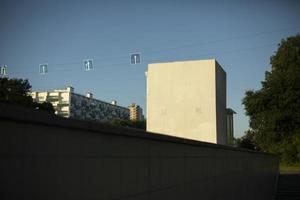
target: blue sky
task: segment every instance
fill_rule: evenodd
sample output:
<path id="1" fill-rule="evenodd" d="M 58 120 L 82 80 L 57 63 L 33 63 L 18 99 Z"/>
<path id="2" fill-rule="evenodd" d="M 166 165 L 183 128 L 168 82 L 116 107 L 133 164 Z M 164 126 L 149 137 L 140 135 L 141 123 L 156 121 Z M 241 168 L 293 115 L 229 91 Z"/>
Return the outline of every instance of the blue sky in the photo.
<path id="1" fill-rule="evenodd" d="M 110 102 L 115 98 L 120 105 L 126 106 L 133 102 L 141 105 L 145 113 L 146 105 L 146 87 L 144 74 L 148 63 L 215 58 L 221 65 L 227 73 L 227 106 L 232 108 L 238 113 L 235 117 L 235 136 L 240 137 L 248 127 L 248 120 L 241 102 L 246 89 L 259 89 L 266 70 L 270 70 L 269 58 L 276 50 L 281 39 L 300 33 L 300 1 L 296 0 L 219 0 L 201 1 L 185 0 L 151 1 L 135 0 L 111 1 L 39 0 L 0 0 L 0 65 L 7 65 L 10 78 L 28 78 L 34 90 L 46 90 L 63 88 L 67 85 L 72 85 L 78 93 L 92 92 L 96 98 Z M 137 65 L 129 65 L 129 55 L 134 52 L 141 53 L 142 64 Z M 83 71 L 83 59 L 94 59 L 95 70 L 87 72 Z M 48 63 L 49 73 L 45 75 L 39 75 L 38 66 L 43 63 Z"/>

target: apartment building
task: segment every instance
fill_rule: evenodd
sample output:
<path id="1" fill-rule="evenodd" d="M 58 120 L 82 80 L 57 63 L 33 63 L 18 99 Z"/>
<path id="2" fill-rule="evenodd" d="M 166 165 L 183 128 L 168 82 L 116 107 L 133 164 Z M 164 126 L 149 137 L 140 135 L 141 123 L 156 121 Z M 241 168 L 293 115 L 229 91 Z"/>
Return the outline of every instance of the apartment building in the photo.
<path id="1" fill-rule="evenodd" d="M 34 91 L 30 93 L 34 101 L 41 103 L 46 101 L 51 103 L 53 106 L 57 115 L 64 117 L 85 120 L 108 121 L 114 119 L 129 119 L 130 115 L 130 112 L 128 108 L 117 105 L 115 100 L 111 103 L 106 102 L 93 98 L 93 94 L 89 92 L 84 95 L 78 94 L 74 92 L 74 87 L 69 86 L 64 89 L 60 89 L 51 91 Z"/>
<path id="2" fill-rule="evenodd" d="M 130 111 L 130 120 L 143 120 L 144 116 L 143 118 L 143 113 L 142 108 L 138 105 L 137 105 L 134 103 L 133 103 L 128 107 Z"/>

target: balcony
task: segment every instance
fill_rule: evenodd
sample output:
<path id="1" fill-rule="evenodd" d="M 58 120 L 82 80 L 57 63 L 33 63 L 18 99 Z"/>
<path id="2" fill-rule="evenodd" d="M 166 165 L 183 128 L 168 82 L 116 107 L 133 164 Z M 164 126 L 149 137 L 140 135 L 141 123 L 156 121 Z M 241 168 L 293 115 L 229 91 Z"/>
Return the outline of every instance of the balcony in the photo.
<path id="1" fill-rule="evenodd" d="M 59 101 L 59 96 L 48 96 L 47 99 L 47 101 L 52 102 Z"/>

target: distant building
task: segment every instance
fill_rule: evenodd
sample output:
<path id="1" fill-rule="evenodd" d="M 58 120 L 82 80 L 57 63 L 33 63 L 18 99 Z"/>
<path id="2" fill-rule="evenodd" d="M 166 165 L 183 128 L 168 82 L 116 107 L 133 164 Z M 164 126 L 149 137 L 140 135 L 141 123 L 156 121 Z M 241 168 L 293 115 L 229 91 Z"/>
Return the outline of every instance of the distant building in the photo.
<path id="1" fill-rule="evenodd" d="M 185 138 L 221 144 L 227 144 L 227 140 L 226 97 L 226 73 L 215 59 L 203 60 L 185 61 L 149 64 L 146 75 L 147 79 L 147 131 L 165 134 Z"/>
<path id="2" fill-rule="evenodd" d="M 237 113 L 236 112 L 230 108 L 228 108 L 226 109 L 227 119 L 227 127 L 226 125 L 227 129 L 227 144 L 229 145 L 233 145 L 234 143 L 233 138 L 234 140 L 234 132 L 233 119 L 233 115 Z"/>
<path id="3" fill-rule="evenodd" d="M 83 120 L 87 120 L 108 121 L 114 119 L 129 119 L 130 113 L 128 108 L 122 107 L 117 105 L 115 100 L 112 104 L 100 100 L 94 99 L 92 93 L 88 92 L 86 96 L 74 93 L 74 87 L 67 87 L 66 89 L 40 92 L 35 91 L 31 93 L 33 100 L 40 103 L 44 102 L 48 102 L 52 103 L 56 114 L 63 117 L 79 119 Z"/>
<path id="4" fill-rule="evenodd" d="M 138 105 L 135 104 L 135 103 L 131 103 L 133 104 L 129 106 L 130 114 L 130 120 L 143 120 L 144 116 L 143 118 L 143 113 L 142 108 Z"/>

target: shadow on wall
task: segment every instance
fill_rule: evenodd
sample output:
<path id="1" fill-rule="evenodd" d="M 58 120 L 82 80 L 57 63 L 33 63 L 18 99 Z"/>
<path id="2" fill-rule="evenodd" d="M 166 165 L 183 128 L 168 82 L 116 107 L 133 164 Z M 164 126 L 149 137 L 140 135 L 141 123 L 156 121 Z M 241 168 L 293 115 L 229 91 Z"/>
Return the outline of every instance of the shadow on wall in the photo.
<path id="1" fill-rule="evenodd" d="M 0 141 L 1 168 L 0 173 L 0 199 L 131 199 L 210 199 L 247 200 L 253 199 L 260 200 L 271 199 L 275 194 L 276 179 L 278 171 L 278 158 L 272 155 L 213 144 L 156 134 L 148 134 L 144 131 L 136 129 L 125 128 L 90 122 L 61 118 L 27 110 L 22 108 L 0 104 L 0 124 L 1 128 Z"/>

